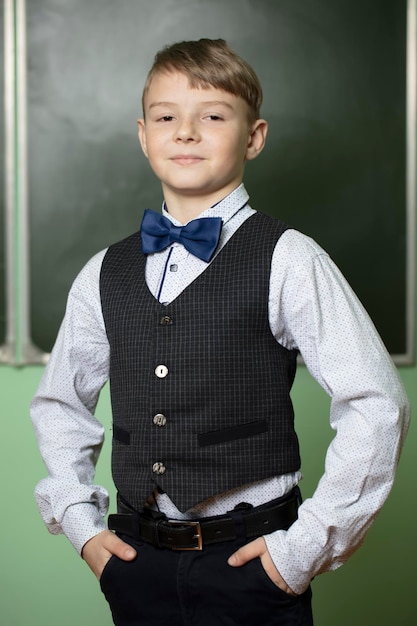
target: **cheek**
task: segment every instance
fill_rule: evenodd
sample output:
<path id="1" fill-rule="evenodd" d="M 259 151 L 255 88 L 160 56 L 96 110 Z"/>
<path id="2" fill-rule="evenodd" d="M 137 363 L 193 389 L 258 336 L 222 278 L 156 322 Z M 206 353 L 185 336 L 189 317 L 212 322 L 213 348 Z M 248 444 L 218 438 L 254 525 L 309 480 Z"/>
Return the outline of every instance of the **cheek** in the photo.
<path id="1" fill-rule="evenodd" d="M 225 147 L 224 156 L 228 163 L 230 167 L 234 169 L 238 169 L 244 164 L 246 160 L 247 150 L 247 144 L 245 139 L 238 140 L 234 139 L 236 140 L 231 140 L 229 144 Z"/>
<path id="2" fill-rule="evenodd" d="M 236 156 L 238 154 L 245 155 L 247 150 L 248 144 L 250 140 L 249 136 L 245 134 L 232 134 L 224 144 L 224 148 L 230 153 L 232 153 Z"/>
<path id="3" fill-rule="evenodd" d="M 152 138 L 147 138 L 147 140 L 145 143 L 146 150 L 145 153 L 148 159 L 152 161 L 156 161 L 158 158 L 158 156 L 161 156 L 160 144 L 157 142 Z"/>

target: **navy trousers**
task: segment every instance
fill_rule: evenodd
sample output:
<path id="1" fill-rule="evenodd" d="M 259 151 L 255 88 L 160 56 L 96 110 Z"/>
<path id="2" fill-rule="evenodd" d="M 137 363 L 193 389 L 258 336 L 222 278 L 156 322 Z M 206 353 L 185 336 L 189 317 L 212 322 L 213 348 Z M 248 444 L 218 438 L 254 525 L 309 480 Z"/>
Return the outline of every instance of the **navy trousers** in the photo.
<path id="1" fill-rule="evenodd" d="M 125 562 L 113 556 L 105 567 L 100 582 L 101 588 L 111 608 L 114 624 L 122 626 L 313 626 L 310 589 L 300 596 L 293 597 L 280 590 L 269 578 L 263 569 L 260 559 L 256 559 L 239 568 L 233 568 L 227 564 L 228 557 L 248 541 L 243 536 L 233 541 L 206 546 L 202 551 L 173 551 L 138 542 L 121 534 L 122 539 L 134 547 L 139 554 L 133 562 Z"/>

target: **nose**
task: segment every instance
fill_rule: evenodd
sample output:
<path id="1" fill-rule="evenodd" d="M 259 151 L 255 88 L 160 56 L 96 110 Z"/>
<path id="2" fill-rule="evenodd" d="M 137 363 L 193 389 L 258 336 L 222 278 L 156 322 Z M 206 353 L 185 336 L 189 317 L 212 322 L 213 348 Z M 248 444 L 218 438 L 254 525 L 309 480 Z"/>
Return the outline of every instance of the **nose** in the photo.
<path id="1" fill-rule="evenodd" d="M 199 134 L 196 123 L 193 119 L 189 118 L 184 118 L 178 121 L 175 131 L 175 140 L 178 142 L 191 142 L 199 140 Z"/>

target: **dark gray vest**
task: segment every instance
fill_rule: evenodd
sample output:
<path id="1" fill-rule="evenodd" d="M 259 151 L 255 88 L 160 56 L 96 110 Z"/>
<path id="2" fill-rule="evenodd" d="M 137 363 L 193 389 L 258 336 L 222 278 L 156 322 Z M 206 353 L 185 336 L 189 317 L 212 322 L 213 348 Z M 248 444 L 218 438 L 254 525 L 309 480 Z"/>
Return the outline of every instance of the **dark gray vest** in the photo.
<path id="1" fill-rule="evenodd" d="M 110 378 L 113 419 L 113 441 L 112 468 L 114 482 L 121 496 L 134 507 L 140 508 L 156 486 L 165 491 L 182 512 L 208 497 L 241 485 L 299 469 L 300 464 L 298 443 L 294 428 L 290 391 L 296 371 L 296 351 L 288 351 L 277 343 L 271 333 L 268 320 L 268 297 L 271 259 L 276 242 L 287 227 L 283 223 L 257 212 L 242 225 L 204 272 L 168 306 L 162 305 L 151 295 L 145 281 L 146 256 L 142 254 L 139 233 L 109 248 L 103 262 L 100 283 L 102 307 L 110 349 Z"/>

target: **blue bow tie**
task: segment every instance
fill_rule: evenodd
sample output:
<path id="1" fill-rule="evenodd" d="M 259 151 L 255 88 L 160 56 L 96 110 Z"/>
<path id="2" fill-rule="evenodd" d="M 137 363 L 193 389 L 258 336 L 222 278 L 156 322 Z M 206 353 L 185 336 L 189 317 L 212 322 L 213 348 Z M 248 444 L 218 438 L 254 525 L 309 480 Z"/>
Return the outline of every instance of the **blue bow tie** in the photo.
<path id="1" fill-rule="evenodd" d="M 146 254 L 157 252 L 167 248 L 171 243 L 176 242 L 180 243 L 193 255 L 207 262 L 209 262 L 213 256 L 218 244 L 223 221 L 220 217 L 210 218 L 201 218 L 190 221 L 186 226 L 175 226 L 164 216 L 149 209 L 146 209 L 142 220 L 141 229 L 142 250 Z"/>

